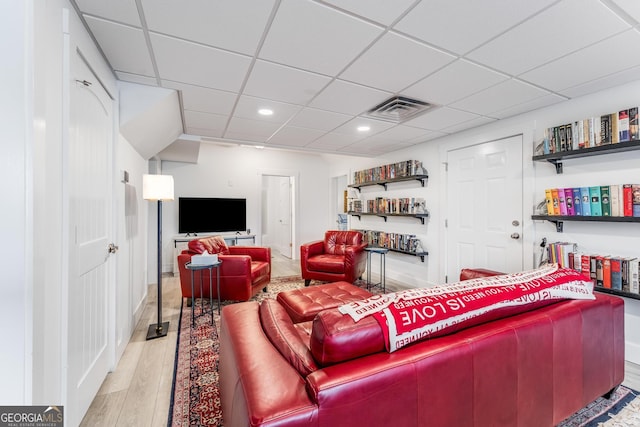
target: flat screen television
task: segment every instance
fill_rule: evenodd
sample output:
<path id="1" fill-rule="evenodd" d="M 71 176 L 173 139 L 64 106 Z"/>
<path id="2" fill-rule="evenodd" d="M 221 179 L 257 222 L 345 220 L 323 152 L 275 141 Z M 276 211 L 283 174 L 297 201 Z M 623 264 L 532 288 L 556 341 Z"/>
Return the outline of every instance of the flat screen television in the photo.
<path id="1" fill-rule="evenodd" d="M 219 232 L 242 231 L 246 230 L 246 199 L 234 198 L 213 198 L 191 197 L 180 197 L 178 206 L 179 210 L 179 220 L 178 233 L 196 233 Z"/>

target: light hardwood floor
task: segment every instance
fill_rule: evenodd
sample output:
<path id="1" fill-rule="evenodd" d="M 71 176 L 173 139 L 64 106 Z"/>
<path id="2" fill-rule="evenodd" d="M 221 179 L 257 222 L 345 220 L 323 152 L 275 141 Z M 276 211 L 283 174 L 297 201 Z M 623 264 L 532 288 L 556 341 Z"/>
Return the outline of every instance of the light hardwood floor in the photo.
<path id="1" fill-rule="evenodd" d="M 82 422 L 82 426 L 167 426 L 176 347 L 178 319 L 180 311 L 181 297 L 179 277 L 168 276 L 163 278 L 163 320 L 170 322 L 168 337 L 145 341 L 148 325 L 156 321 L 156 309 L 155 286 L 150 286 L 148 302 L 141 319 L 115 370 L 109 373 Z M 275 253 L 272 258 L 272 277 L 300 275 L 299 261 L 292 261 Z M 624 385 L 640 391 L 640 366 L 626 361 Z M 400 284 L 387 281 L 388 290 L 402 288 Z"/>

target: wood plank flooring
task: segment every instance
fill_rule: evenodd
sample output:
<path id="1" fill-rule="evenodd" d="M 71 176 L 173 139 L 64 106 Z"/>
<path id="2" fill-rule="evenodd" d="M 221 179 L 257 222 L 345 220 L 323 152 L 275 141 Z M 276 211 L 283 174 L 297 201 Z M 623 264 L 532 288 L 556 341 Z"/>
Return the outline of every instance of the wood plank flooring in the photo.
<path id="1" fill-rule="evenodd" d="M 156 321 L 156 286 L 150 286 L 148 302 L 140 321 L 115 370 L 108 375 L 83 420 L 81 426 L 167 426 L 177 335 L 178 317 L 180 312 L 181 296 L 179 277 L 168 276 L 163 278 L 163 320 L 171 322 L 167 337 L 146 341 L 147 326 Z M 272 259 L 272 277 L 300 275 L 299 261 L 293 261 L 274 253 Z M 640 366 L 626 361 L 624 385 L 640 391 Z M 392 290 L 402 285 L 387 281 L 387 289 Z"/>

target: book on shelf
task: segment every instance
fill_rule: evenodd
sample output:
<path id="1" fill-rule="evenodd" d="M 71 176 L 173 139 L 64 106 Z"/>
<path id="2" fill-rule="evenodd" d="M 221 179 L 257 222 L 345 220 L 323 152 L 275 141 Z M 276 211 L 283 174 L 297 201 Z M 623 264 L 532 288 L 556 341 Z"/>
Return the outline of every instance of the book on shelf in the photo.
<path id="1" fill-rule="evenodd" d="M 554 215 L 554 206 L 552 194 L 552 189 L 545 189 L 545 200 L 547 212 L 547 215 Z"/>
<path id="2" fill-rule="evenodd" d="M 624 292 L 630 292 L 629 271 L 629 266 L 630 258 L 624 258 L 624 257 L 620 259 L 621 267 L 621 290 Z"/>
<path id="3" fill-rule="evenodd" d="M 638 262 L 638 258 L 629 258 L 629 280 L 630 292 L 633 293 L 640 294 L 639 271 L 640 263 Z"/>
<path id="4" fill-rule="evenodd" d="M 600 186 L 600 202 L 601 206 L 602 216 L 611 216 L 610 195 L 610 186 L 604 185 L 606 186 Z"/>
<path id="5" fill-rule="evenodd" d="M 602 115 L 600 118 L 600 127 L 601 125 L 600 133 L 601 137 L 600 139 L 601 145 L 610 144 L 611 142 L 611 123 L 610 125 L 611 115 Z"/>
<path id="6" fill-rule="evenodd" d="M 580 187 L 582 216 L 591 216 L 590 189 L 589 187 Z"/>
<path id="7" fill-rule="evenodd" d="M 622 289 L 622 282 L 621 259 L 618 257 L 610 257 L 610 281 L 611 289 L 621 291 Z"/>
<path id="8" fill-rule="evenodd" d="M 636 140 L 640 139 L 640 131 L 638 117 L 638 107 L 629 108 L 629 140 Z"/>
<path id="9" fill-rule="evenodd" d="M 620 142 L 629 141 L 629 110 L 622 110 L 618 112 L 618 133 Z"/>
<path id="10" fill-rule="evenodd" d="M 623 216 L 628 217 L 633 217 L 633 199 L 632 184 L 623 184 L 622 187 L 623 198 L 622 199 L 622 204 Z"/>
<path id="11" fill-rule="evenodd" d="M 600 193 L 600 186 L 589 186 L 590 202 L 591 216 L 602 216 L 602 207 L 600 199 L 601 194 Z"/>
<path id="12" fill-rule="evenodd" d="M 557 189 L 558 197 L 559 215 L 568 215 L 567 210 L 567 206 L 565 196 L 565 189 L 563 188 L 559 188 Z"/>
<path id="13" fill-rule="evenodd" d="M 582 206 L 580 188 L 577 187 L 572 189 L 573 203 L 574 212 L 576 216 L 581 216 L 583 215 L 582 210 Z"/>
<path id="14" fill-rule="evenodd" d="M 559 194 L 559 192 L 557 188 L 555 188 L 550 191 L 552 191 L 553 211 L 553 215 L 560 215 Z"/>
<path id="15" fill-rule="evenodd" d="M 590 255 L 590 277 L 594 284 L 596 284 L 597 278 L 597 261 L 598 255 L 593 254 L 595 255 Z"/>
<path id="16" fill-rule="evenodd" d="M 571 188 L 565 188 L 564 191 L 565 195 L 566 213 L 567 215 L 571 216 L 575 216 L 575 211 L 573 201 L 573 189 Z"/>
<path id="17" fill-rule="evenodd" d="M 621 216 L 621 201 L 620 203 L 622 189 L 620 185 L 614 184 L 609 186 L 610 196 L 610 204 L 609 202 L 611 215 L 616 217 Z"/>
<path id="18" fill-rule="evenodd" d="M 611 289 L 611 258 L 608 256 L 604 256 L 602 262 L 602 287 L 609 289 Z"/>
<path id="19" fill-rule="evenodd" d="M 599 287 L 604 287 L 603 275 L 604 261 L 605 257 L 599 255 L 595 257 L 596 259 L 596 276 L 595 285 Z"/>
<path id="20" fill-rule="evenodd" d="M 581 254 L 581 273 L 583 277 L 590 280 L 591 278 L 591 259 L 590 255 L 586 254 L 582 253 L 584 254 Z"/>
<path id="21" fill-rule="evenodd" d="M 610 132 L 611 142 L 612 144 L 619 143 L 619 130 L 618 113 L 611 113 L 609 122 L 610 124 Z"/>
<path id="22" fill-rule="evenodd" d="M 632 184 L 632 213 L 633 217 L 640 217 L 640 184 Z"/>

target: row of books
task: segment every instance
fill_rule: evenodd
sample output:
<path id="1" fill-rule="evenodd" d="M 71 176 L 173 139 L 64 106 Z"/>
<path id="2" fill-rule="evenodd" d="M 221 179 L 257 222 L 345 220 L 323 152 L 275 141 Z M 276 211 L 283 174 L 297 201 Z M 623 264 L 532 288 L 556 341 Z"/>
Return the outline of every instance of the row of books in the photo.
<path id="1" fill-rule="evenodd" d="M 594 147 L 606 144 L 611 144 L 640 139 L 640 131 L 638 119 L 638 106 L 616 112 L 581 120 L 566 124 L 545 129 L 542 154 L 548 154 Z"/>
<path id="2" fill-rule="evenodd" d="M 557 242 L 549 245 L 547 249 L 550 262 L 557 262 L 560 266 L 580 271 L 587 278 L 593 281 L 595 286 L 635 294 L 640 294 L 640 285 L 639 280 L 640 262 L 638 258 L 591 254 L 585 254 L 578 251 L 575 243 Z"/>
<path id="3" fill-rule="evenodd" d="M 640 217 L 640 184 L 615 184 L 613 185 L 568 188 L 554 188 L 545 190 L 545 198 L 548 215 L 575 216 L 603 216 L 626 217 Z"/>
<path id="4" fill-rule="evenodd" d="M 404 177 L 408 177 L 417 175 L 421 175 L 425 173 L 422 167 L 422 162 L 415 160 L 408 160 L 390 164 L 384 165 L 364 170 L 356 171 L 355 170 L 353 183 L 356 185 Z"/>
<path id="5" fill-rule="evenodd" d="M 372 246 L 383 247 L 396 250 L 413 253 L 419 253 L 423 251 L 421 243 L 417 236 L 412 234 L 404 234 L 370 230 L 356 230 L 363 234 L 363 238 L 366 243 Z"/>
<path id="6" fill-rule="evenodd" d="M 378 198 L 366 200 L 366 211 L 363 211 L 363 203 L 359 200 L 352 200 L 352 202 L 350 212 L 356 212 L 378 213 L 395 214 L 411 214 L 426 213 L 426 202 L 424 198 L 392 198 L 376 197 Z"/>

